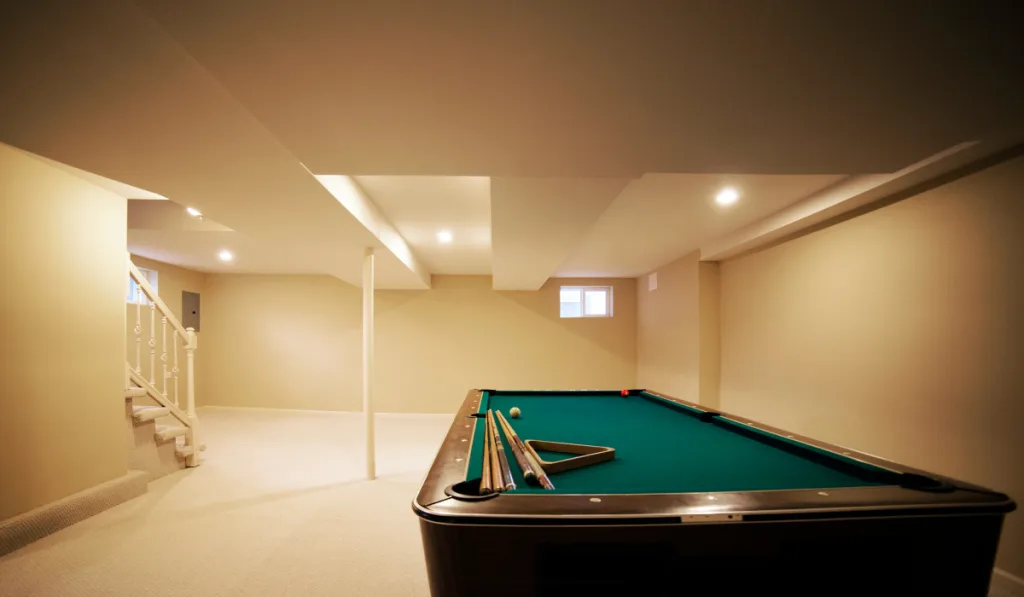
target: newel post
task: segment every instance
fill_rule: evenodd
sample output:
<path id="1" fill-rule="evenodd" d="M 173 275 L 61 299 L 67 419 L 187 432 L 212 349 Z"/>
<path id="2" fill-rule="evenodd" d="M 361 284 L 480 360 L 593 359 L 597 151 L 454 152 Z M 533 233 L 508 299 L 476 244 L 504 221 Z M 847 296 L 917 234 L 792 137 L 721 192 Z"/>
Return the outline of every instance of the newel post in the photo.
<path id="1" fill-rule="evenodd" d="M 196 418 L 195 405 L 195 377 L 194 354 L 197 347 L 197 336 L 193 327 L 186 328 L 187 338 L 187 343 L 185 347 L 186 355 L 186 386 L 187 408 L 187 414 L 190 420 L 194 423 Z"/>
<path id="2" fill-rule="evenodd" d="M 195 409 L 195 377 L 194 354 L 199 342 L 194 328 L 186 328 L 187 342 L 185 347 L 186 357 L 186 395 L 187 403 L 186 413 L 191 424 L 188 435 L 188 443 L 192 448 L 192 452 L 187 458 L 186 462 L 188 466 L 197 466 L 199 462 L 199 453 L 202 448 L 197 436 L 197 427 L 198 421 Z"/>

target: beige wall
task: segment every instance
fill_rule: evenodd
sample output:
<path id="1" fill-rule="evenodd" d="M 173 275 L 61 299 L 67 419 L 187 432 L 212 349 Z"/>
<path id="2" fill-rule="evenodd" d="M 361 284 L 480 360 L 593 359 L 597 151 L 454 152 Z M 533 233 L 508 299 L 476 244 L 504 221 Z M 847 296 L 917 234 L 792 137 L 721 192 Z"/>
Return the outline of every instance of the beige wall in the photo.
<path id="1" fill-rule="evenodd" d="M 361 290 L 329 276 L 293 275 L 237 275 L 209 274 L 202 297 L 203 323 L 197 357 L 197 405 L 208 405 L 329 410 L 361 410 Z"/>
<path id="2" fill-rule="evenodd" d="M 0 519 L 4 519 L 125 474 L 128 460 L 124 444 L 124 406 L 123 397 L 125 308 L 126 200 L 0 143 L 0 280 L 0 348 L 0 481 Z"/>
<path id="3" fill-rule="evenodd" d="M 631 279 L 549 279 L 539 291 L 493 291 L 490 277 L 458 276 L 435 276 L 430 291 L 383 291 L 378 294 L 377 383 L 382 411 L 453 412 L 471 388 L 525 389 L 548 388 L 624 388 L 636 385 L 636 324 L 635 281 Z M 559 286 L 589 284 L 614 286 L 614 317 L 565 319 L 559 317 Z"/>
<path id="4" fill-rule="evenodd" d="M 722 408 L 797 432 L 885 456 L 896 461 L 990 486 L 1024 501 L 1024 158 L 1019 158 L 936 189 L 764 251 L 721 264 Z M 998 562 L 1005 570 L 1024 577 L 1024 515 L 1009 516 Z"/>
<path id="5" fill-rule="evenodd" d="M 699 400 L 699 253 L 693 253 L 657 269 L 657 290 L 649 291 L 648 275 L 637 279 L 637 366 L 638 386 L 664 392 L 678 398 L 695 402 Z"/>
<path id="6" fill-rule="evenodd" d="M 716 262 L 699 262 L 698 267 L 699 333 L 699 403 L 712 408 L 720 408 L 720 264 Z"/>
<path id="7" fill-rule="evenodd" d="M 656 270 L 658 281 L 657 290 L 649 291 L 649 274 L 637 279 L 637 364 L 638 386 L 664 392 L 675 397 L 715 407 L 718 399 L 718 263 L 699 262 L 699 252 L 694 252 Z"/>
<path id="8" fill-rule="evenodd" d="M 464 276 L 434 276 L 431 291 L 378 291 L 376 297 L 376 409 L 385 412 L 452 412 L 472 387 L 526 388 L 623 387 L 635 385 L 635 282 L 631 280 L 551 280 L 538 292 L 492 291 L 490 277 Z M 209 275 L 203 296 L 204 326 L 199 363 L 202 404 L 283 408 L 361 410 L 361 290 L 326 276 Z M 591 283 L 614 284 L 615 316 L 609 319 L 559 319 L 558 285 Z"/>

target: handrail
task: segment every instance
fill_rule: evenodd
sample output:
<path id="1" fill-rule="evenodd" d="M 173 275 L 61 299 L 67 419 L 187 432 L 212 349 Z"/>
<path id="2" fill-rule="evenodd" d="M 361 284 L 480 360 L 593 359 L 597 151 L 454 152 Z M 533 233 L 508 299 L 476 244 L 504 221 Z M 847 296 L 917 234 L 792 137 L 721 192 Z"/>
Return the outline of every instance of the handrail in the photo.
<path id="1" fill-rule="evenodd" d="M 150 284 L 146 278 L 129 258 L 128 263 L 129 273 L 151 302 L 155 304 L 162 314 L 175 329 L 175 330 L 184 340 L 188 341 L 189 337 L 187 331 L 166 304 L 159 296 L 156 291 Z"/>

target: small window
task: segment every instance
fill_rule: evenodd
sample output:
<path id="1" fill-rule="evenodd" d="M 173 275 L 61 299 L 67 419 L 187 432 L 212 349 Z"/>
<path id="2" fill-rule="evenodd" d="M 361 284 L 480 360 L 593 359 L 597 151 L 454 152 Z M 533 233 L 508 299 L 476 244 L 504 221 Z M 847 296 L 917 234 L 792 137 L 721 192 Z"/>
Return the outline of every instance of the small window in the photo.
<path id="1" fill-rule="evenodd" d="M 612 286 L 563 286 L 560 290 L 560 317 L 565 318 L 594 317 L 611 317 L 613 312 L 613 297 Z"/>
<path id="2" fill-rule="evenodd" d="M 146 279 L 153 289 L 158 292 L 158 271 L 139 267 L 138 269 Z M 136 282 L 129 274 L 129 286 L 126 301 L 130 303 L 135 303 L 137 286 Z M 141 299 L 141 304 L 145 305 L 149 305 L 150 301 L 141 288 L 138 288 L 138 294 Z"/>

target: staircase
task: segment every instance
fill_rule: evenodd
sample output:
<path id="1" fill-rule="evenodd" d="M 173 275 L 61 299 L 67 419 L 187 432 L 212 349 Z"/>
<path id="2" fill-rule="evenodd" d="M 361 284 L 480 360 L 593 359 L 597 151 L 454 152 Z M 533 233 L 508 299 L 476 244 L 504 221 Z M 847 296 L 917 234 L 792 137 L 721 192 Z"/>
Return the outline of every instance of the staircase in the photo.
<path id="1" fill-rule="evenodd" d="M 125 390 L 125 417 L 127 423 L 130 459 L 129 469 L 147 471 L 151 480 L 187 467 L 188 457 L 194 453 L 193 447 L 185 444 L 185 438 L 189 431 L 188 427 L 176 423 L 168 408 L 149 405 L 136 405 L 135 401 L 148 401 L 146 390 L 138 387 L 131 387 Z"/>
<path id="2" fill-rule="evenodd" d="M 134 354 L 134 363 L 126 361 L 125 390 L 125 417 L 130 431 L 128 445 L 131 469 L 146 471 L 154 479 L 183 468 L 198 466 L 200 462 L 199 453 L 203 447 L 197 440 L 198 419 L 195 409 L 194 352 L 197 347 L 197 337 L 193 328 L 184 328 L 129 257 L 128 272 L 134 284 L 134 352 L 129 345 L 128 355 Z M 149 336 L 146 345 L 149 350 L 148 369 L 142 347 L 144 334 Z M 179 367 L 179 352 L 184 352 L 186 366 L 183 373 Z M 183 384 L 185 392 L 184 411 L 179 398 L 179 389 Z M 148 311 L 148 335 L 145 325 L 144 310 Z M 158 361 L 157 346 L 161 347 Z"/>

